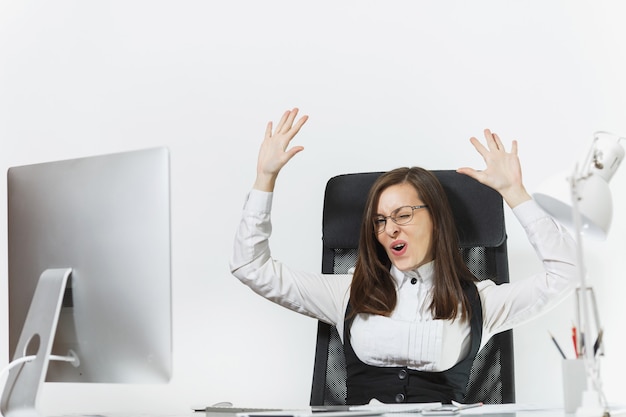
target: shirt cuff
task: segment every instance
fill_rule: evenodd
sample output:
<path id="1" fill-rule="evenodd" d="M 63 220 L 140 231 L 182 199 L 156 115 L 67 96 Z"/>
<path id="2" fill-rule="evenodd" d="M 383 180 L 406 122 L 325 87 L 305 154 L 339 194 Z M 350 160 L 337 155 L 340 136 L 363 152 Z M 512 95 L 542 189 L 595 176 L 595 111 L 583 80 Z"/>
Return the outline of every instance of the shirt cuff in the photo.
<path id="1" fill-rule="evenodd" d="M 249 211 L 267 213 L 271 212 L 273 196 L 273 192 L 268 192 L 252 189 L 248 194 L 244 206 L 244 210 Z"/>

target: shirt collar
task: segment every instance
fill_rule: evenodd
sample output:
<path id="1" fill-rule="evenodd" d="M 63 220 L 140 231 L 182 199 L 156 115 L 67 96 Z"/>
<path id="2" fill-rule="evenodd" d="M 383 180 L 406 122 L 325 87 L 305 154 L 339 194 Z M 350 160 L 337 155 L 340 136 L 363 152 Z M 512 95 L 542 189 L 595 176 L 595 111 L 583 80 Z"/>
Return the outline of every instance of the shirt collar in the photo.
<path id="1" fill-rule="evenodd" d="M 421 279 L 423 283 L 428 285 L 432 285 L 433 278 L 434 274 L 434 261 L 431 261 L 413 270 L 407 271 L 401 271 L 392 265 L 390 272 L 396 283 L 397 289 L 401 288 L 404 283 L 414 278 Z"/>

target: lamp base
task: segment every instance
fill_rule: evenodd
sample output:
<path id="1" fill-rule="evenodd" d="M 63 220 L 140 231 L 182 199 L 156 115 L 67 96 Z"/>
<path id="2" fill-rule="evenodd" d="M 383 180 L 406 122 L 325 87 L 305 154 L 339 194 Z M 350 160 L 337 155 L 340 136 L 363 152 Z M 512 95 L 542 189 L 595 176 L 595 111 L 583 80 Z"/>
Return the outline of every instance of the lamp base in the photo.
<path id="1" fill-rule="evenodd" d="M 580 407 L 576 410 L 576 417 L 606 417 L 610 416 L 609 412 L 602 406 L 600 400 L 599 395 L 596 391 L 587 389 L 583 392 L 582 399 L 582 403 Z"/>

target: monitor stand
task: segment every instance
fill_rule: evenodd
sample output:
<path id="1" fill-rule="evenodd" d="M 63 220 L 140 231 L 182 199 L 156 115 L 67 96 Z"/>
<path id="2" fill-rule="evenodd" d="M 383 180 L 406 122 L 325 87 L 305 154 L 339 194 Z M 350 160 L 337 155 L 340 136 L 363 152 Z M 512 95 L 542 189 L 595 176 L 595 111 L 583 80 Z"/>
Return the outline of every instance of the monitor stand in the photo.
<path id="1" fill-rule="evenodd" d="M 41 274 L 14 354 L 13 361 L 33 355 L 37 356 L 33 360 L 17 365 L 10 370 L 2 395 L 0 406 L 0 411 L 4 417 L 39 417 L 40 415 L 36 408 L 38 395 L 45 379 L 47 371 L 65 289 L 72 270 L 68 269 L 47 269 Z"/>

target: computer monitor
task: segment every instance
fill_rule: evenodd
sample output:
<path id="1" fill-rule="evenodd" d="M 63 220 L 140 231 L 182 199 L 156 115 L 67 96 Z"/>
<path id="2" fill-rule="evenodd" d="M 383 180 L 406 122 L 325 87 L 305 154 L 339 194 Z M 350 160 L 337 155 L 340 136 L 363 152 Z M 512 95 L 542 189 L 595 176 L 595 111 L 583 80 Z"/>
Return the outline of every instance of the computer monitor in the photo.
<path id="1" fill-rule="evenodd" d="M 3 416 L 36 414 L 37 397 L 45 376 L 47 382 L 108 383 L 166 383 L 171 377 L 172 363 L 170 212 L 169 153 L 165 147 L 13 167 L 7 173 L 8 215 L 9 352 L 16 361 L 26 356 L 33 360 L 12 368 L 2 396 L 1 409 Z M 73 362 L 49 361 L 50 355 L 77 357 Z"/>

